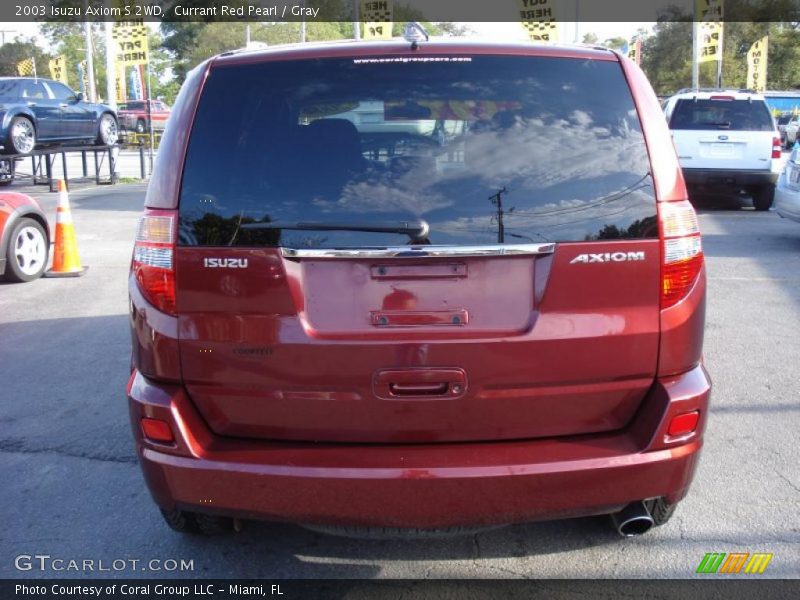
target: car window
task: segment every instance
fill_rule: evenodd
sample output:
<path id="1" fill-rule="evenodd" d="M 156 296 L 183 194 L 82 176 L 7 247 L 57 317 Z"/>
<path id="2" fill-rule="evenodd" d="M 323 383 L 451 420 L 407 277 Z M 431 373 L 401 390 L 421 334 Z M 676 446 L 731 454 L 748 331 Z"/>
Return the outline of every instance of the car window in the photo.
<path id="1" fill-rule="evenodd" d="M 52 91 L 54 99 L 61 101 L 67 101 L 75 98 L 75 92 L 66 86 L 58 82 L 49 81 L 44 84 Z"/>
<path id="2" fill-rule="evenodd" d="M 683 99 L 677 101 L 677 104 L 670 121 L 670 128 L 681 130 L 728 130 L 751 131 L 774 131 L 773 119 L 764 101 L 752 100 Z"/>
<path id="3" fill-rule="evenodd" d="M 49 99 L 50 97 L 42 82 L 33 80 L 25 80 L 22 84 L 22 97 L 28 99 L 40 100 Z"/>
<path id="4" fill-rule="evenodd" d="M 406 244 L 409 236 L 397 233 L 241 228 L 246 223 L 397 223 L 423 220 L 429 223 L 431 244 L 462 245 L 656 237 L 654 196 L 644 138 L 627 83 L 618 62 L 546 57 L 456 57 L 414 62 L 380 59 L 322 59 L 219 67 L 209 72 L 187 149 L 180 204 L 181 243 L 191 245 L 259 245 L 322 248 Z"/>
<path id="5" fill-rule="evenodd" d="M 7 98 L 14 98 L 18 97 L 19 93 L 19 89 L 18 82 L 11 80 L 0 80 L 0 97 Z"/>
<path id="6" fill-rule="evenodd" d="M 789 115 L 782 115 L 777 118 L 777 124 L 780 125 L 785 125 L 791 120 L 791 116 Z"/>

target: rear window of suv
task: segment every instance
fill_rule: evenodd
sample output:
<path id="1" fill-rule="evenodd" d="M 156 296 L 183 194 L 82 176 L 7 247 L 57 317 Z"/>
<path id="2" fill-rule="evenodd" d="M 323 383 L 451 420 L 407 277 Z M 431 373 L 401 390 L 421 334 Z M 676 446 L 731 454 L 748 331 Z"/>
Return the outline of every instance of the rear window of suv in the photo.
<path id="1" fill-rule="evenodd" d="M 180 203 L 180 245 L 315 248 L 374 247 L 409 244 L 413 238 L 391 226 L 426 223 L 430 230 L 423 243 L 442 245 L 479 245 L 657 237 L 656 210 L 650 167 L 640 122 L 619 62 L 570 58 L 491 56 L 394 57 L 378 58 L 330 58 L 212 66 L 198 106 L 185 160 Z"/>
<path id="2" fill-rule="evenodd" d="M 774 127 L 772 117 L 766 104 L 763 100 L 733 99 L 728 100 L 708 99 L 680 99 L 677 103 L 670 122 L 670 129 L 691 130 L 724 130 L 747 131 L 773 131 Z"/>

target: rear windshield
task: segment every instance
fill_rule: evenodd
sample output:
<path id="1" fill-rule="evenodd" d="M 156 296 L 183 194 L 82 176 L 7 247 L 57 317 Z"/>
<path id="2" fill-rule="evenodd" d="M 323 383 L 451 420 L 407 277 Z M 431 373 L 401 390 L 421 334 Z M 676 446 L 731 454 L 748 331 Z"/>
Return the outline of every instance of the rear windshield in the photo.
<path id="1" fill-rule="evenodd" d="M 671 129 L 690 130 L 726 130 L 749 131 L 773 131 L 774 127 L 772 117 L 765 103 L 760 100 L 749 100 L 683 99 L 678 101 L 670 122 Z"/>
<path id="2" fill-rule="evenodd" d="M 415 57 L 323 59 L 212 67 L 200 100 L 187 151 L 180 202 L 180 244 L 210 246 L 283 246 L 295 248 L 381 247 L 408 244 L 479 245 L 657 237 L 656 210 L 649 163 L 639 120 L 625 79 L 618 62 L 548 57 Z"/>

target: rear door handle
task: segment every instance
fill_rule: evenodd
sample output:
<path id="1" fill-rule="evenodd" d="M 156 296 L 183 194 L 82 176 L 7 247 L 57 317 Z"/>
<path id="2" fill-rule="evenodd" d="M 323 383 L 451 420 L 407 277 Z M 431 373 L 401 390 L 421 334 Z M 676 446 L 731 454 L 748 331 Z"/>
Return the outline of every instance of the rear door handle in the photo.
<path id="1" fill-rule="evenodd" d="M 422 400 L 429 399 L 454 399 L 463 396 L 467 388 L 467 379 L 465 371 L 460 368 L 432 367 L 414 367 L 401 369 L 388 369 L 377 371 L 373 376 L 373 391 L 376 397 L 387 400 L 416 399 Z"/>
<path id="2" fill-rule="evenodd" d="M 61 103 L 60 102 L 59 107 L 64 108 L 68 107 L 70 105 L 67 103 Z"/>
<path id="3" fill-rule="evenodd" d="M 439 383 L 389 383 L 389 391 L 396 396 L 432 396 L 443 395 L 448 392 L 449 386 L 449 382 L 443 382 Z"/>

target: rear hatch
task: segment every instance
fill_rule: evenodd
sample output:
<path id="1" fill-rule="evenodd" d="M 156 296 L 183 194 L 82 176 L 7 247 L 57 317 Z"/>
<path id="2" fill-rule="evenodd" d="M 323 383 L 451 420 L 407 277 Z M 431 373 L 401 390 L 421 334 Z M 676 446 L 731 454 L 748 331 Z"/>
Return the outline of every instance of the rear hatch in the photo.
<path id="1" fill-rule="evenodd" d="M 181 366 L 187 392 L 211 428 L 222 435 L 272 439 L 349 442 L 418 442 L 491 440 L 579 434 L 620 429 L 631 419 L 655 377 L 659 334 L 659 249 L 656 204 L 642 130 L 621 66 L 610 52 L 579 58 L 545 56 L 431 55 L 249 62 L 222 60 L 212 66 L 199 101 L 183 175 L 175 266 Z M 365 105 L 382 113 L 365 124 L 345 117 Z"/>
<path id="2" fill-rule="evenodd" d="M 770 170 L 772 165 L 773 142 L 776 134 L 771 115 L 764 101 L 757 99 L 737 99 L 733 96 L 718 95 L 703 99 L 679 99 L 669 121 L 677 152 L 682 168 L 753 170 Z"/>

